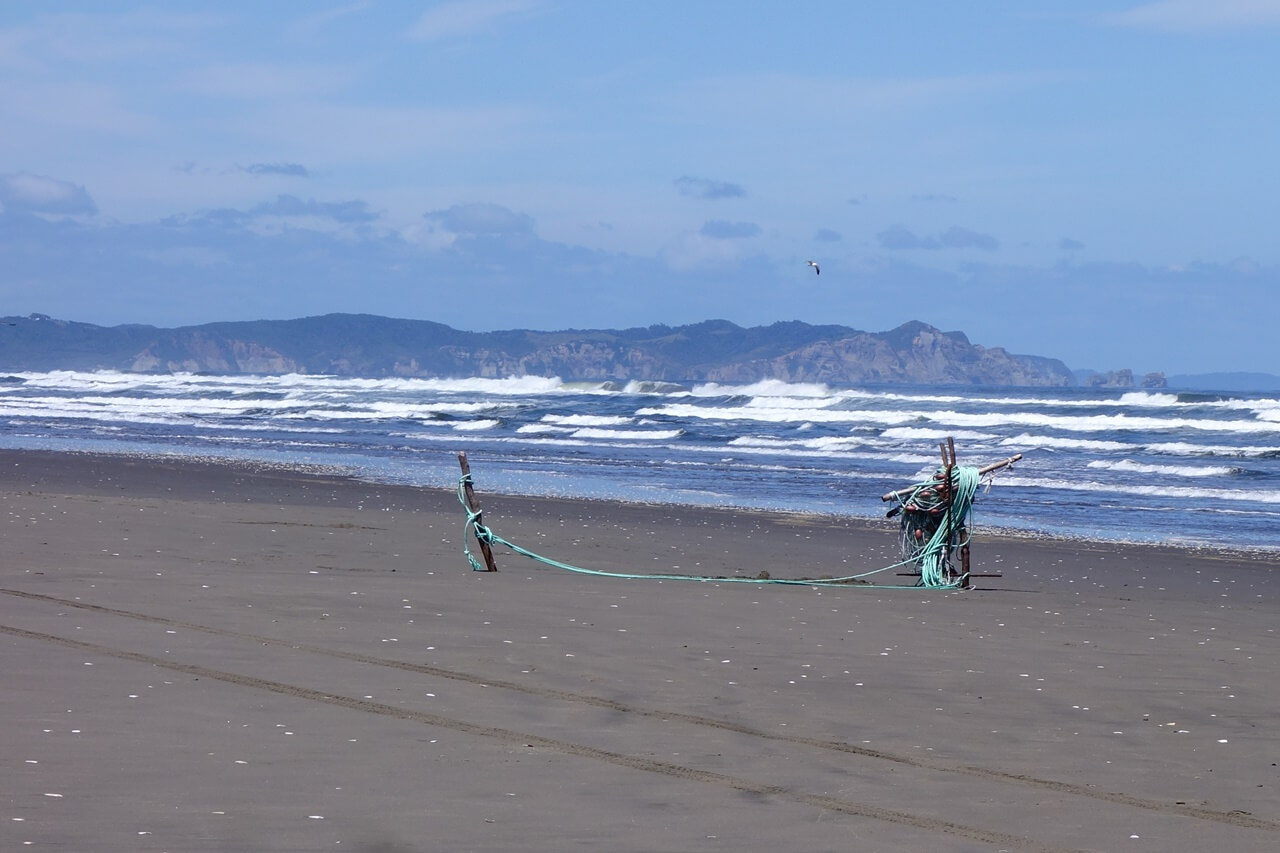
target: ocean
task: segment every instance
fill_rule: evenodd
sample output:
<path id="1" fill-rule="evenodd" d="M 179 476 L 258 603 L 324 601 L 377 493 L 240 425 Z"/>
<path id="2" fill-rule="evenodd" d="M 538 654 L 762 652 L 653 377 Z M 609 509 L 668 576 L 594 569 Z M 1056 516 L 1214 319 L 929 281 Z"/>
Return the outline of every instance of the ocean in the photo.
<path id="1" fill-rule="evenodd" d="M 466 451 L 478 492 L 805 512 L 882 519 L 888 506 L 880 496 L 928 478 L 941 463 L 939 444 L 953 438 L 959 465 L 983 466 L 1022 453 L 1023 460 L 995 474 L 973 505 L 975 536 L 985 527 L 1062 537 L 1214 548 L 1280 550 L 1280 395 L 1064 388 L 857 388 L 775 382 L 751 384 L 565 382 L 555 378 L 365 379 L 309 375 L 262 376 L 172 375 L 58 371 L 0 375 L 0 447 L 217 458 L 336 468 L 368 481 L 454 490 L 459 476 L 457 452 Z"/>

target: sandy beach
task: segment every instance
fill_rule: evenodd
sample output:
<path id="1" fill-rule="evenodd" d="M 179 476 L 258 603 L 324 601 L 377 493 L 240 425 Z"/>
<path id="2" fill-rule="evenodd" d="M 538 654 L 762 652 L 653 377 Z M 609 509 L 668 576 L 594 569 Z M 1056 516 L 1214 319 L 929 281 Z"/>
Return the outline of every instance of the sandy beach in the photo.
<path id="1" fill-rule="evenodd" d="M 972 551 L 977 588 L 970 591 L 765 585 L 582 576 L 497 549 L 498 573 L 472 572 L 462 553 L 465 516 L 450 483 L 435 490 L 375 485 L 328 474 L 122 457 L 0 451 L 4 554 L 0 593 L 0 760 L 0 850 L 119 851 L 878 851 L 1269 851 L 1280 847 L 1280 740 L 1272 730 L 1280 692 L 1274 560 L 1254 555 L 988 536 L 978 529 Z M 512 497 L 489 493 L 473 469 L 485 521 L 497 535 L 561 562 L 612 572 L 737 577 L 821 577 L 874 569 L 895 560 L 894 524 L 810 516 Z"/>

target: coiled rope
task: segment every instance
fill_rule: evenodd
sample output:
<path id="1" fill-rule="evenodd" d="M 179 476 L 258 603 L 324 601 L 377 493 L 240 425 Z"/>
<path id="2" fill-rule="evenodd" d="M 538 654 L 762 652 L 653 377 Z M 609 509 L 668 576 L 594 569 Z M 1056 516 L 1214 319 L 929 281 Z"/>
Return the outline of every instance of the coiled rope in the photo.
<path id="1" fill-rule="evenodd" d="M 932 480 L 917 484 L 901 501 L 906 511 L 929 514 L 941 514 L 941 518 L 929 539 L 907 559 L 918 563 L 921 571 L 921 585 L 929 587 L 948 586 L 947 561 L 950 550 L 968 545 L 968 517 L 971 512 L 973 501 L 981 481 L 979 469 L 973 467 L 951 466 L 949 484 L 946 468 L 940 468 Z"/>
<path id="2" fill-rule="evenodd" d="M 468 545 L 468 534 L 474 534 L 478 542 L 500 546 L 546 565 L 579 574 L 624 579 L 812 586 L 822 587 L 860 585 L 876 589 L 912 589 L 921 587 L 955 589 L 963 587 L 965 576 L 948 578 L 945 570 L 949 540 L 964 526 L 981 478 L 976 468 L 952 466 L 953 496 L 939 529 L 919 551 L 903 560 L 877 569 L 836 578 L 798 579 L 763 577 L 735 577 L 613 572 L 576 566 L 544 556 L 506 540 L 481 523 L 481 512 L 471 510 L 466 498 L 466 487 L 472 484 L 469 472 L 459 479 L 457 492 L 459 501 L 467 515 L 463 533 L 463 552 L 473 571 L 488 571 L 472 553 Z M 858 584 L 866 578 L 917 562 L 921 571 L 920 581 L 913 585 Z M 939 484 L 940 478 L 916 485 L 913 496 Z"/>

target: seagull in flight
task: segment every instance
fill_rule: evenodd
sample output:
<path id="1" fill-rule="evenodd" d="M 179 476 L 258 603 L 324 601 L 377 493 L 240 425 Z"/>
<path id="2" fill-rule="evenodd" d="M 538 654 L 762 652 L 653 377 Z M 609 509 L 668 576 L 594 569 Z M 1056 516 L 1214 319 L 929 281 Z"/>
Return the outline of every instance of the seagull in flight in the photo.
<path id="1" fill-rule="evenodd" d="M 816 261 L 808 260 L 806 265 L 813 267 L 815 274 L 820 275 L 820 270 L 819 265 Z"/>

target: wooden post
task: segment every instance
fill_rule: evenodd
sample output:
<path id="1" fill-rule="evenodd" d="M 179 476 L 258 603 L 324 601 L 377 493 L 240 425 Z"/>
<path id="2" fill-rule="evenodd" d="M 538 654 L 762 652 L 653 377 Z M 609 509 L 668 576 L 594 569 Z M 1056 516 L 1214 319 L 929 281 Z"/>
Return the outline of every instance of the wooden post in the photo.
<path id="1" fill-rule="evenodd" d="M 953 439 L 949 436 L 946 443 L 941 446 L 942 455 L 945 468 L 943 481 L 945 485 L 946 507 L 943 517 L 947 526 L 946 535 L 944 541 L 944 563 L 949 580 L 952 575 L 951 562 L 952 541 L 956 528 L 953 512 L 954 489 L 952 478 L 956 460 Z"/>
<path id="2" fill-rule="evenodd" d="M 994 471 L 1011 465 L 1019 461 L 1023 458 L 1023 454 L 1016 454 L 1007 459 L 994 463 L 992 463 L 979 469 L 979 475 L 983 476 Z"/>
<path id="3" fill-rule="evenodd" d="M 465 452 L 458 452 L 458 459 L 464 479 L 463 484 L 464 494 L 468 507 L 474 515 L 476 525 L 481 525 L 481 512 L 479 504 L 474 492 L 470 477 L 470 467 Z M 483 539 L 477 534 L 477 540 L 486 565 L 489 572 L 497 572 L 497 566 L 489 543 Z"/>
<path id="4" fill-rule="evenodd" d="M 1002 468 L 1009 466 L 1023 458 L 1022 454 L 1017 454 L 1005 460 L 990 464 L 979 469 L 978 474 L 982 476 Z M 887 502 L 907 495 L 915 490 L 916 486 L 911 486 L 896 490 L 882 495 L 882 501 Z"/>
<path id="5" fill-rule="evenodd" d="M 962 525 L 956 525 L 951 517 L 953 506 L 953 490 L 951 480 L 957 462 L 953 437 L 948 437 L 946 441 L 939 443 L 943 467 L 942 478 L 939 488 L 946 489 L 943 493 L 946 500 L 946 520 L 949 528 L 945 546 L 944 560 L 948 577 L 953 579 L 956 575 L 951 569 L 951 541 L 953 532 L 963 539 L 959 547 L 960 569 L 963 589 L 971 588 L 971 577 L 1003 577 L 1000 573 L 970 574 L 970 549 L 967 538 L 968 530 Z M 980 477 L 1014 464 L 1023 458 L 1022 454 L 1016 454 L 1006 459 L 987 465 L 977 470 Z M 882 501 L 902 500 L 917 489 L 914 485 L 882 495 Z M 887 517 L 895 516 L 902 507 L 901 502 L 887 513 Z M 916 573 L 898 573 L 903 576 L 920 576 Z"/>

